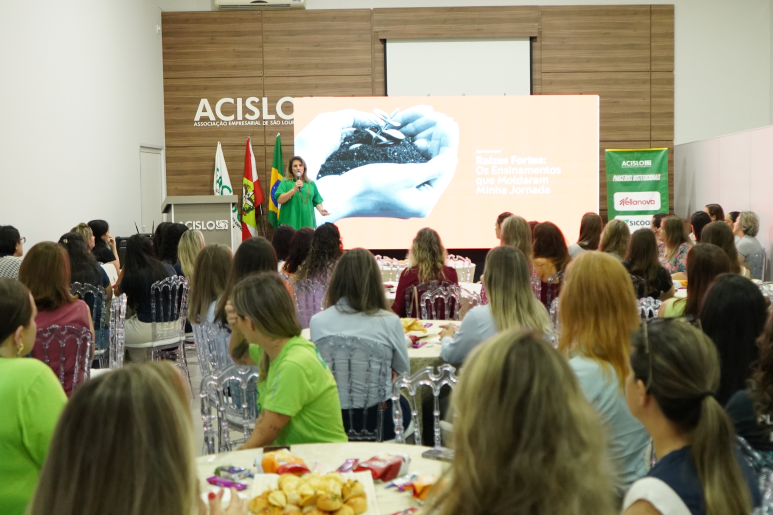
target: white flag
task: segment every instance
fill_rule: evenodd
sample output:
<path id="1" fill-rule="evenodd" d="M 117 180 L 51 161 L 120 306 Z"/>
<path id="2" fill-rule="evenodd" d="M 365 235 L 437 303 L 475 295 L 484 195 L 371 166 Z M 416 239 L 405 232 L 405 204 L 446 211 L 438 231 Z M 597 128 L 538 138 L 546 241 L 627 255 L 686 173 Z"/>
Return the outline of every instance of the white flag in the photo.
<path id="1" fill-rule="evenodd" d="M 215 161 L 214 181 L 213 185 L 215 195 L 233 195 L 233 191 L 225 160 L 220 142 L 218 142 Z M 238 212 L 238 206 L 234 202 L 232 213 L 232 228 L 237 228 L 241 231 L 241 225 Z"/>

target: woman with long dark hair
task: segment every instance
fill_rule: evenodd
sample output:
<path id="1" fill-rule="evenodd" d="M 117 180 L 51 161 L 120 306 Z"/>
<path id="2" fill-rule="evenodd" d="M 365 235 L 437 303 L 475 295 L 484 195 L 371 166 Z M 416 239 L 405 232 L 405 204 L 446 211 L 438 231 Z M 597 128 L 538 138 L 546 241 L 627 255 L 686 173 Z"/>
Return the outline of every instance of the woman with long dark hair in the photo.
<path id="1" fill-rule="evenodd" d="M 741 265 L 732 229 L 723 221 L 710 222 L 703 230 L 701 237 L 701 243 L 706 243 L 715 245 L 721 248 L 727 255 L 731 263 L 731 272 L 746 277 L 750 277 L 749 270 Z"/>
<path id="2" fill-rule="evenodd" d="M 654 232 L 648 229 L 639 229 L 633 233 L 628 251 L 627 258 L 623 263 L 629 273 L 644 280 L 644 287 L 642 292 L 636 294 L 664 301 L 674 296 L 675 290 L 670 274 L 659 262 L 657 241 Z"/>
<path id="3" fill-rule="evenodd" d="M 333 223 L 324 223 L 318 227 L 314 232 L 309 252 L 306 258 L 299 268 L 294 278 L 296 282 L 306 279 L 309 279 L 324 283 L 328 283 L 334 267 L 337 261 L 343 254 L 342 242 L 339 230 Z"/>
<path id="4" fill-rule="evenodd" d="M 297 231 L 288 225 L 279 225 L 273 234 L 271 242 L 276 252 L 278 261 L 279 261 L 278 265 L 280 269 L 284 264 L 288 257 L 290 250 L 290 241 Z"/>
<path id="5" fill-rule="evenodd" d="M 94 255 L 89 252 L 86 244 L 80 234 L 70 232 L 61 236 L 58 243 L 66 249 L 70 260 L 71 280 L 72 283 L 77 282 L 84 284 L 88 284 L 108 289 L 109 293 L 113 292 L 108 288 L 110 285 L 110 280 L 103 268 L 98 264 Z"/>
<path id="6" fill-rule="evenodd" d="M 308 227 L 304 227 L 296 231 L 290 240 L 289 251 L 288 255 L 280 271 L 286 276 L 293 277 L 296 272 L 308 255 L 311 246 L 311 242 L 314 235 L 314 230 Z"/>
<path id="7" fill-rule="evenodd" d="M 225 290 L 233 261 L 233 254 L 228 246 L 221 244 L 212 244 L 205 247 L 200 251 L 195 260 L 193 277 L 190 283 L 190 289 L 188 313 L 188 319 L 191 324 L 202 324 L 206 322 L 214 322 L 217 303 Z"/>
<path id="8" fill-rule="evenodd" d="M 303 227 L 316 227 L 315 207 L 323 217 L 330 214 L 322 205 L 323 200 L 314 181 L 310 180 L 307 175 L 307 169 L 305 161 L 299 156 L 293 156 L 289 162 L 287 172 L 275 192 L 272 193 L 277 204 L 282 206 L 279 216 L 280 223 L 289 225 L 297 230 Z"/>
<path id="9" fill-rule="evenodd" d="M 687 277 L 687 297 L 683 299 L 672 298 L 663 303 L 659 310 L 659 317 L 668 318 L 686 316 L 698 316 L 702 301 L 709 287 L 718 275 L 731 272 L 731 264 L 727 256 L 719 247 L 709 244 L 699 244 L 691 247 L 686 259 Z"/>
<path id="10" fill-rule="evenodd" d="M 157 256 L 159 260 L 174 267 L 179 261 L 178 250 L 179 244 L 183 234 L 188 231 L 188 227 L 180 223 L 175 223 L 166 226 L 163 232 L 163 238 L 159 245 L 159 253 Z"/>
<path id="11" fill-rule="evenodd" d="M 111 262 L 116 270 L 116 274 L 120 274 L 121 268 L 115 239 L 110 233 L 110 229 L 108 223 L 104 220 L 93 220 L 88 222 L 88 226 L 91 228 L 95 241 L 95 245 L 91 250 L 98 262 L 106 264 Z"/>
<path id="12" fill-rule="evenodd" d="M 712 222 L 717 221 L 721 222 L 725 221 L 725 214 L 723 209 L 721 205 L 717 204 L 708 204 L 704 207 L 704 211 L 709 215 Z"/>
<path id="13" fill-rule="evenodd" d="M 709 336 L 715 344 L 719 354 L 721 371 L 720 384 L 716 396 L 721 405 L 725 405 L 734 393 L 745 388 L 752 373 L 754 363 L 758 356 L 757 340 L 762 333 L 768 313 L 764 297 L 757 286 L 747 279 L 736 274 L 722 274 L 715 280 L 706 293 L 700 309 L 701 326 L 705 334 Z"/>
<path id="14" fill-rule="evenodd" d="M 575 258 L 583 252 L 598 250 L 603 229 L 603 222 L 600 216 L 594 212 L 584 213 L 581 222 L 579 236 L 577 242 L 572 244 L 567 248 L 571 258 Z"/>
<path id="15" fill-rule="evenodd" d="M 127 304 L 135 311 L 135 315 L 127 318 L 125 325 L 125 344 L 136 344 L 150 342 L 152 338 L 152 320 L 151 287 L 154 283 L 176 275 L 174 269 L 169 264 L 163 263 L 156 258 L 150 240 L 143 235 L 136 234 L 128 238 L 127 242 L 122 279 L 116 288 L 116 294 L 126 293 L 127 297 Z M 146 349 L 128 349 L 132 361 L 145 361 L 147 354 Z M 174 322 L 158 324 L 163 327 Z M 159 331 L 165 331 L 169 328 L 163 328 Z"/>
<path id="16" fill-rule="evenodd" d="M 562 282 L 558 276 L 562 274 L 571 260 L 563 233 L 553 222 L 543 222 L 535 226 L 534 233 L 533 253 L 535 270 L 540 282 L 540 301 L 549 309 L 552 302 L 559 294 Z"/>

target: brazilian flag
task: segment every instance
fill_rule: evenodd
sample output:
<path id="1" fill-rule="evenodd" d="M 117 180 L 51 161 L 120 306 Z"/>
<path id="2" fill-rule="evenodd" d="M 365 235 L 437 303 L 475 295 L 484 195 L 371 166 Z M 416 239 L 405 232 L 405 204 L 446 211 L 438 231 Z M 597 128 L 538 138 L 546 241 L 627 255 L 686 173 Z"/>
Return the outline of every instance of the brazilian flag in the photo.
<path id="1" fill-rule="evenodd" d="M 279 207 L 275 199 L 275 194 L 282 179 L 283 161 L 280 134 L 276 135 L 270 182 L 269 216 L 268 214 L 269 223 L 275 228 L 279 225 Z"/>

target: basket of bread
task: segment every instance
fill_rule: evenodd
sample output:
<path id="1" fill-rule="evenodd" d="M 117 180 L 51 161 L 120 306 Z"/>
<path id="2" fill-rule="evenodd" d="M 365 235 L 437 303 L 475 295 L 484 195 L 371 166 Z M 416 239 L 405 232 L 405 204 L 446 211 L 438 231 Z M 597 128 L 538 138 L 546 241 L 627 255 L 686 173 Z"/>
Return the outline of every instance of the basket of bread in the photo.
<path id="1" fill-rule="evenodd" d="M 370 473 L 363 474 L 331 472 L 326 474 L 311 473 L 300 477 L 289 472 L 278 476 L 269 474 L 257 476 L 253 493 L 261 492 L 251 499 L 248 506 L 251 513 L 259 515 L 363 515 L 378 515 L 375 507 L 374 499 L 369 499 L 365 483 L 370 477 Z M 371 480 L 369 489 L 373 497 L 373 485 Z"/>

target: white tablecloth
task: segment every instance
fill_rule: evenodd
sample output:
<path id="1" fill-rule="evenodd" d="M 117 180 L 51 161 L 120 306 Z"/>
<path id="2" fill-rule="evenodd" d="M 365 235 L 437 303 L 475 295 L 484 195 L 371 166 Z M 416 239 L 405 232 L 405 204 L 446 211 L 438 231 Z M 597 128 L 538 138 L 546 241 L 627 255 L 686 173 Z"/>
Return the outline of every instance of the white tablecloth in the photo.
<path id="1" fill-rule="evenodd" d="M 347 459 L 354 458 L 364 461 L 380 453 L 397 453 L 410 455 L 411 461 L 408 471 L 426 475 L 435 475 L 439 477 L 448 465 L 443 462 L 421 458 L 421 454 L 431 448 L 419 446 L 382 443 L 344 443 L 340 444 L 314 444 L 292 445 L 291 452 L 304 460 L 310 470 L 317 462 L 321 465 L 323 473 L 335 470 Z M 256 457 L 262 453 L 257 450 L 224 453 L 197 458 L 196 463 L 201 492 L 206 493 L 220 490 L 206 482 L 206 478 L 213 476 L 216 467 L 230 465 L 245 468 L 252 468 Z M 383 483 L 375 483 L 377 505 L 382 515 L 389 515 L 419 505 L 412 497 L 411 492 L 400 492 L 395 488 L 386 489 Z M 249 497 L 252 491 L 252 479 L 242 481 L 250 486 L 242 493 Z"/>

